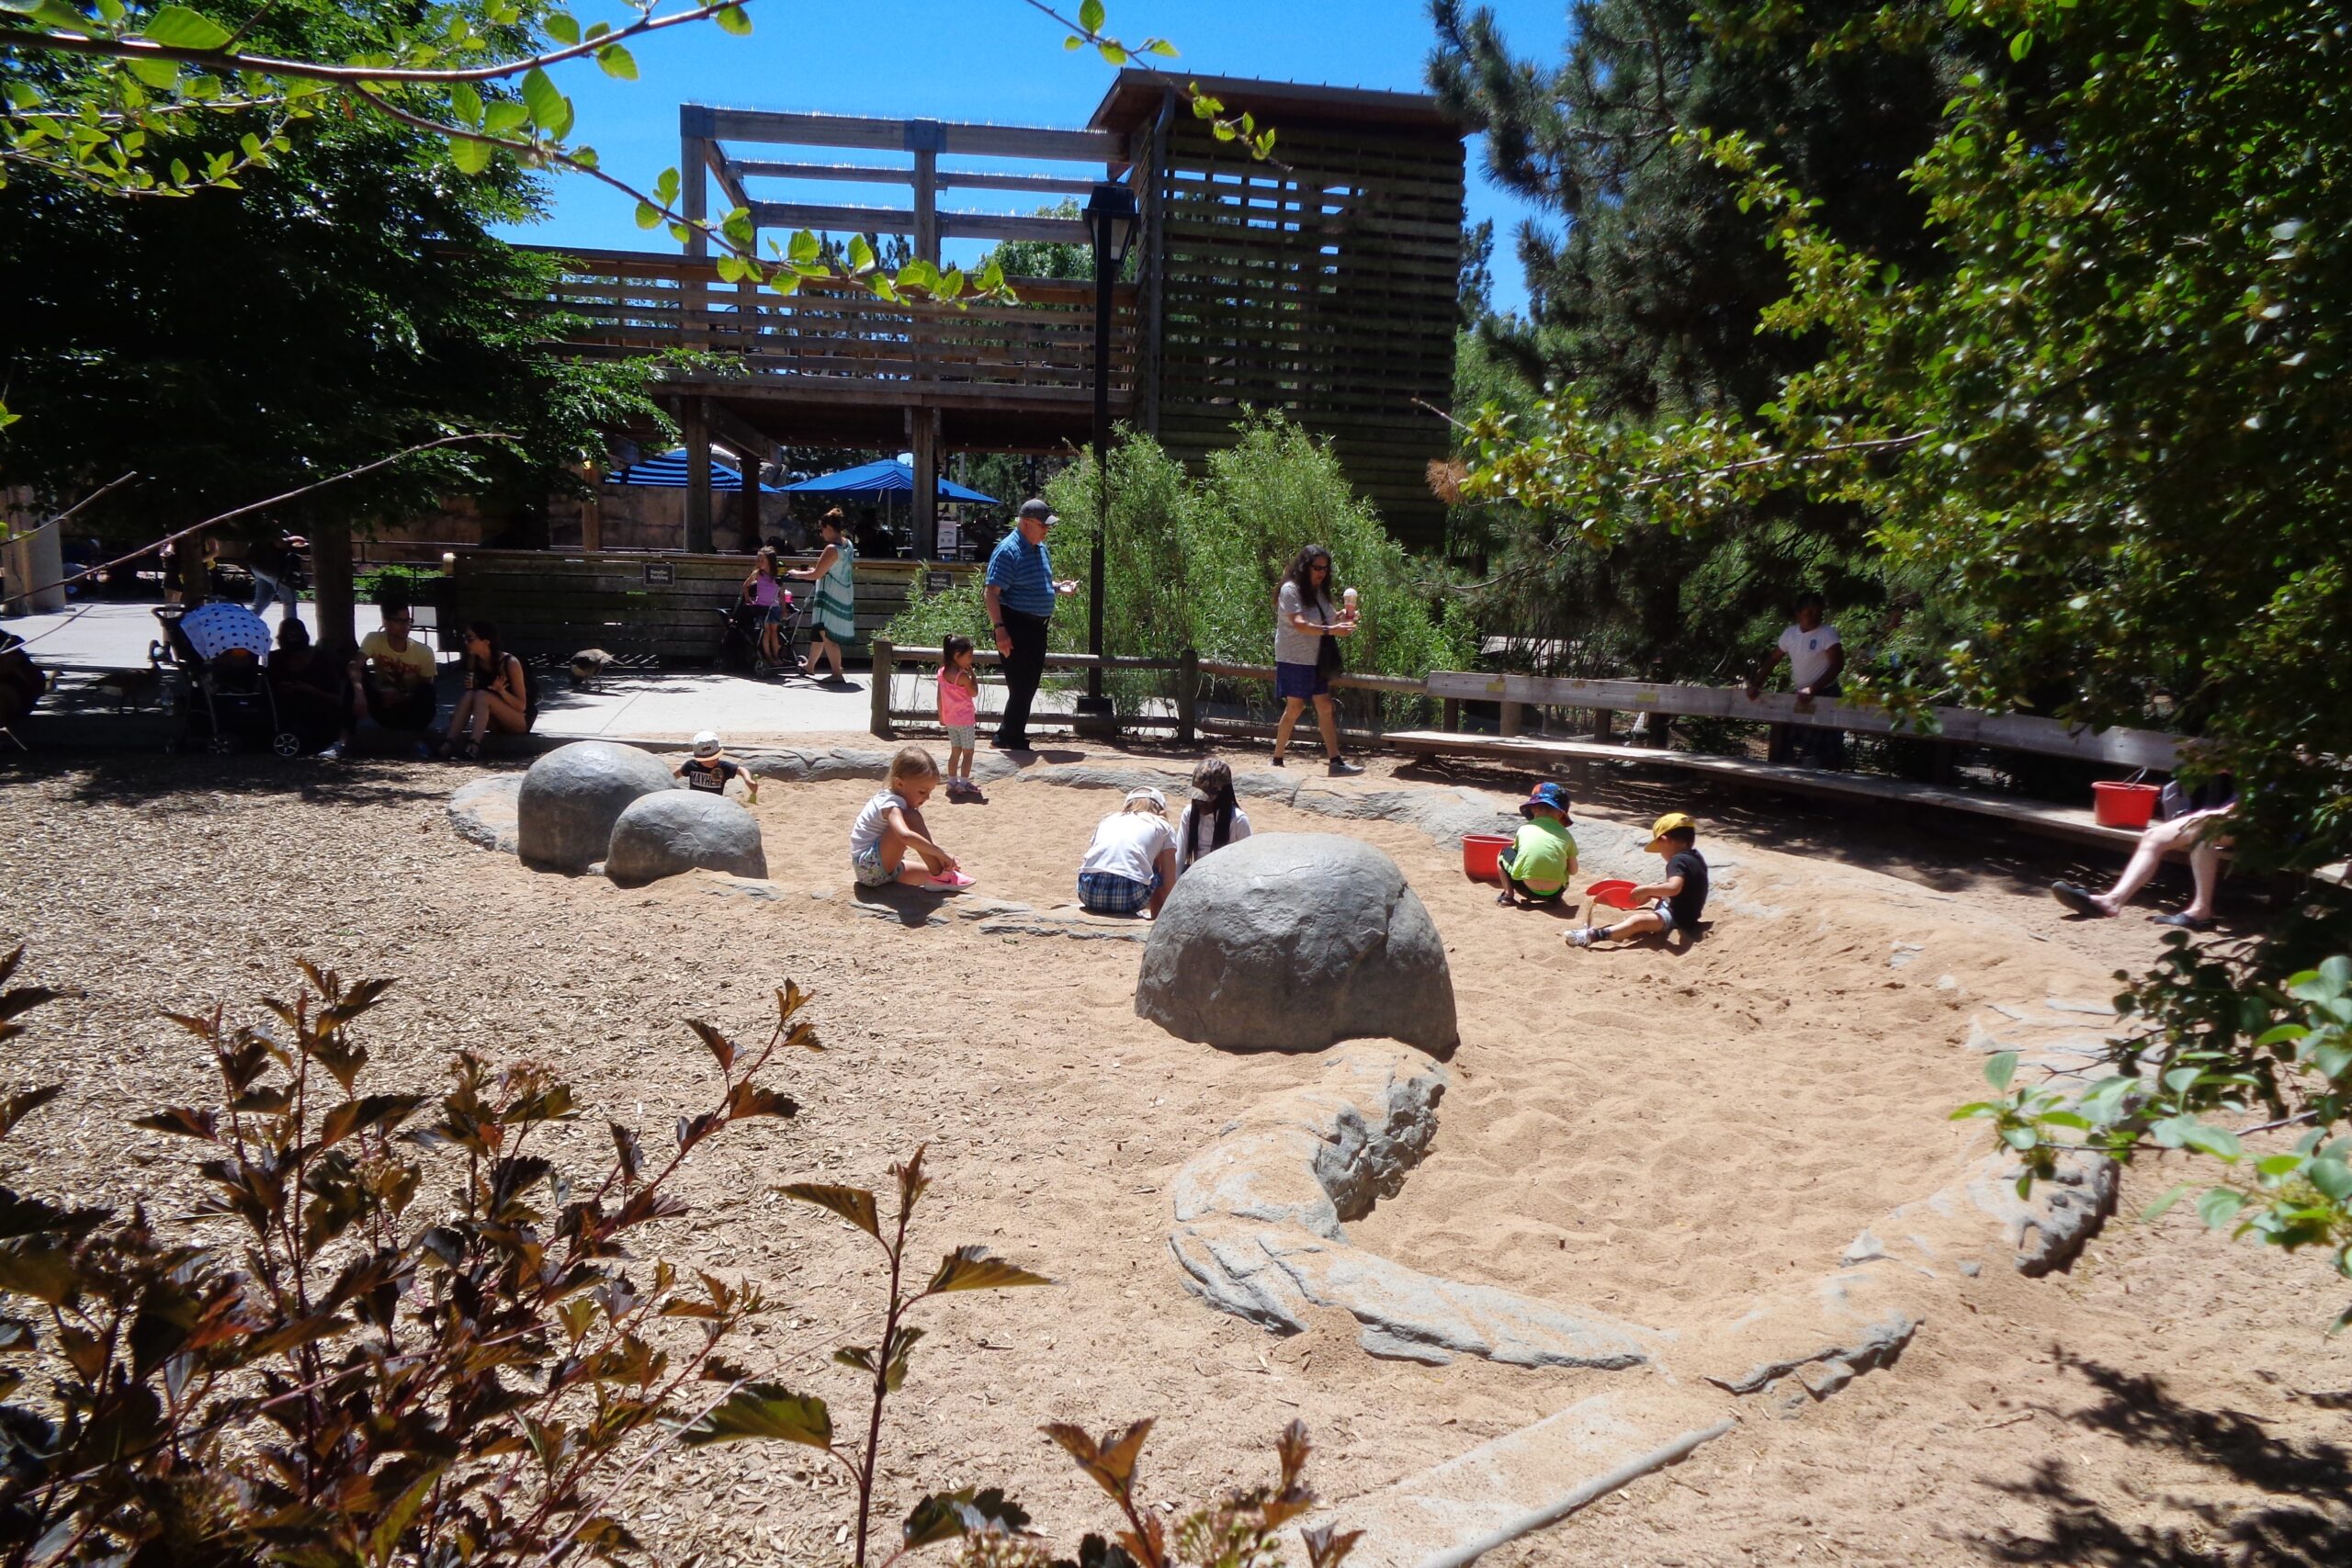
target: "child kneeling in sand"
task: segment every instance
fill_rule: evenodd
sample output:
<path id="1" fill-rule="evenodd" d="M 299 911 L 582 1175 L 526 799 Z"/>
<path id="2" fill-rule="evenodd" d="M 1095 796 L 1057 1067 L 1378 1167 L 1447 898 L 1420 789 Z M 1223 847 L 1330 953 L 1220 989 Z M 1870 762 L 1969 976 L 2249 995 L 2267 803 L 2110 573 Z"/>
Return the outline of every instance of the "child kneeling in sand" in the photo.
<path id="1" fill-rule="evenodd" d="M 861 886 L 881 886 L 898 884 L 939 891 L 959 891 L 973 885 L 974 879 L 961 873 L 958 862 L 933 841 L 920 808 L 940 784 L 937 763 L 922 749 L 908 746 L 893 756 L 884 789 L 865 804 L 853 827 L 849 844 L 854 881 Z M 913 864 L 906 859 L 910 850 L 917 858 Z"/>
<path id="2" fill-rule="evenodd" d="M 1175 830 L 1166 819 L 1166 798 L 1159 790 L 1146 785 L 1126 795 L 1121 812 L 1102 819 L 1081 863 L 1078 880 L 1080 904 L 1087 912 L 1130 917 L 1147 908 L 1156 919 L 1177 875 Z"/>
<path id="3" fill-rule="evenodd" d="M 1516 907 L 1522 898 L 1530 906 L 1561 900 L 1577 869 L 1577 848 L 1569 831 L 1571 801 L 1566 790 L 1555 782 L 1538 784 L 1519 810 L 1526 820 L 1510 849 L 1498 857 L 1498 866 L 1507 885 L 1495 902 L 1505 907 Z"/>
<path id="4" fill-rule="evenodd" d="M 1647 851 L 1668 857 L 1665 877 L 1656 884 L 1633 887 L 1630 896 L 1635 902 L 1649 900 L 1649 908 L 1637 909 L 1626 919 L 1604 929 L 1586 926 L 1566 933 L 1569 945 L 1587 949 L 1600 942 L 1653 934 L 1667 935 L 1677 929 L 1694 931 L 1701 919 L 1709 892 L 1709 872 L 1703 857 L 1695 850 L 1695 820 L 1685 813 L 1668 813 L 1656 820 Z"/>

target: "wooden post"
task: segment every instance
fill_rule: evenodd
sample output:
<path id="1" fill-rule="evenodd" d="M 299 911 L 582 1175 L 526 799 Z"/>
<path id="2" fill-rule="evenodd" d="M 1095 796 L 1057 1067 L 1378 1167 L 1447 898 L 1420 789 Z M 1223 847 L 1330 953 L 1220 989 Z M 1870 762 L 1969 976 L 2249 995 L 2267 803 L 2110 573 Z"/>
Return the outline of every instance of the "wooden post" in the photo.
<path id="1" fill-rule="evenodd" d="M 894 651 L 892 644 L 888 639 L 876 638 L 871 643 L 871 733 L 878 739 L 892 739 L 895 734 L 891 720 L 891 690 Z"/>
<path id="2" fill-rule="evenodd" d="M 589 553 L 603 549 L 602 523 L 601 474 L 592 468 L 587 478 L 591 488 L 582 505 L 582 548 Z"/>
<path id="3" fill-rule="evenodd" d="M 1591 737 L 1595 741 L 1606 743 L 1612 739 L 1613 711 L 1605 709 L 1595 709 L 1592 713 L 1592 725 Z"/>
<path id="4" fill-rule="evenodd" d="M 1197 706 L 1199 674 L 1199 655 L 1193 648 L 1187 647 L 1179 654 L 1176 697 L 1179 744 L 1188 747 L 1195 743 L 1197 733 Z"/>
<path id="5" fill-rule="evenodd" d="M 684 548 L 690 554 L 711 554 L 713 549 L 712 473 L 708 424 L 702 398 L 686 399 L 680 422 L 686 457 L 687 479 L 684 504 Z"/>
<path id="6" fill-rule="evenodd" d="M 913 473 L 910 498 L 910 526 L 914 555 L 920 561 L 935 558 L 938 546 L 937 495 L 941 416 L 937 408 L 918 408 L 908 411 Z"/>
<path id="7" fill-rule="evenodd" d="M 1519 702 L 1505 700 L 1499 704 L 1499 733 L 1507 739 L 1521 735 L 1523 724 L 1523 705 Z"/>
<path id="8" fill-rule="evenodd" d="M 1442 698 L 1442 728 L 1448 733 L 1459 733 L 1461 729 L 1461 705 L 1458 698 Z"/>
<path id="9" fill-rule="evenodd" d="M 905 146 L 913 155 L 912 180 L 913 245 L 915 257 L 936 265 L 940 259 L 939 236 L 936 208 L 937 155 L 944 144 L 944 129 L 937 120 L 912 120 L 905 124 Z"/>

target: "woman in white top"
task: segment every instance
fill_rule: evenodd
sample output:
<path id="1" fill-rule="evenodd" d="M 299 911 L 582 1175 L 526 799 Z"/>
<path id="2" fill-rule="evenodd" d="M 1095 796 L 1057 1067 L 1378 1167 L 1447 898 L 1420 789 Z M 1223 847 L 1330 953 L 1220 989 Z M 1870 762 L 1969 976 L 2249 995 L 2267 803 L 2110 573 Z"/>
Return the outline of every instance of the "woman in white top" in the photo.
<path id="1" fill-rule="evenodd" d="M 1336 776 L 1360 773 L 1363 768 L 1341 758 L 1334 704 L 1329 693 L 1329 677 L 1339 668 L 1337 645 L 1328 640 L 1353 634 L 1358 624 L 1354 609 L 1335 612 L 1330 597 L 1331 557 L 1319 544 L 1302 547 L 1277 592 L 1274 647 L 1277 696 L 1284 702 L 1272 749 L 1272 764 L 1283 767 L 1295 726 L 1311 701 L 1327 752 L 1329 772 Z"/>
<path id="2" fill-rule="evenodd" d="M 1177 874 L 1175 861 L 1176 833 L 1166 819 L 1166 797 L 1156 788 L 1141 787 L 1127 794 L 1121 812 L 1102 819 L 1081 863 L 1078 881 L 1080 908 L 1096 914 L 1129 916 L 1147 910 L 1156 918 Z"/>
<path id="3" fill-rule="evenodd" d="M 1230 766 L 1219 758 L 1204 759 L 1193 771 L 1190 803 L 1182 813 L 1177 828 L 1179 874 L 1192 866 L 1199 858 L 1250 836 L 1250 824 L 1237 802 Z"/>

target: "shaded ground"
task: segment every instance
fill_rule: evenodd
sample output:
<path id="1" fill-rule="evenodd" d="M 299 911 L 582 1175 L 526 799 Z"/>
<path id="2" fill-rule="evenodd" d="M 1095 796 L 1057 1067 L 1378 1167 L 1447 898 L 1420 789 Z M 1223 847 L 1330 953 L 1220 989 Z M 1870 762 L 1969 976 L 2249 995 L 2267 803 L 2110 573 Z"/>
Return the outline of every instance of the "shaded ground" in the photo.
<path id="1" fill-rule="evenodd" d="M 844 1395 L 825 1356 L 872 1298 L 866 1261 L 839 1227 L 778 1204 L 772 1185 L 808 1177 L 877 1185 L 890 1158 L 927 1140 L 941 1179 L 925 1247 L 976 1241 L 1057 1275 L 1060 1290 L 957 1303 L 934 1319 L 895 1427 L 894 1484 L 1008 1481 L 1058 1531 L 1106 1522 L 1035 1427 L 1160 1416 L 1146 1475 L 1179 1495 L 1255 1478 L 1273 1431 L 1301 1415 L 1321 1443 L 1316 1476 L 1334 1498 L 1372 1489 L 1604 1387 L 1603 1375 L 1372 1361 L 1343 1320 L 1282 1341 L 1194 1303 L 1165 1252 L 1165 1178 L 1243 1103 L 1312 1075 L 1310 1061 L 1220 1055 L 1170 1041 L 1133 1018 L 1134 947 L 882 923 L 843 899 L 845 823 L 870 784 L 771 786 L 760 808 L 782 901 L 719 896 L 700 877 L 639 890 L 530 874 L 455 839 L 441 808 L 465 771 L 421 763 L 0 760 L 0 941 L 30 940 L 35 976 L 85 987 L 87 1002 L 43 1010 L 6 1077 L 70 1086 L 5 1147 L 37 1188 L 119 1200 L 136 1190 L 181 1213 L 184 1179 L 122 1117 L 202 1092 L 185 1039 L 153 1014 L 285 989 L 294 957 L 406 979 L 370 1035 L 387 1086 L 429 1084 L 455 1047 L 553 1060 L 596 1109 L 650 1130 L 701 1104 L 712 1069 L 679 1021 L 692 1013 L 748 1033 L 785 976 L 813 987 L 829 1051 L 781 1080 L 807 1107 L 797 1122 L 725 1138 L 690 1173 L 699 1215 L 660 1239 L 673 1257 L 761 1281 L 781 1306 L 754 1348 L 789 1381 Z M 1447 848 L 1388 824 L 1345 825 L 1398 857 L 1450 944 L 1465 1028 L 1435 1157 L 1355 1234 L 1419 1263 L 1656 1322 L 1727 1311 L 1761 1282 L 1824 1270 L 1860 1221 L 1937 1186 L 1974 1147 L 1940 1112 L 1973 1091 L 1978 1058 L 1960 1046 L 1968 1014 L 1934 985 L 1947 972 L 1972 996 L 2099 995 L 2106 972 L 2154 951 L 2144 921 L 2071 924 L 2038 888 L 2063 863 L 1941 848 L 1910 827 L 1736 810 L 1664 788 L 1591 791 L 1595 832 L 1696 800 L 1716 851 L 1736 861 L 1713 934 L 1682 953 L 1566 954 L 1551 917 L 1497 911 Z M 2069 1279 L 1946 1280 L 1912 1349 L 1795 1422 L 1754 1410 L 1745 1431 L 1493 1561 L 1521 1562 L 2343 1562 L 2352 1354 L 2319 1332 L 2336 1304 L 2323 1268 L 2205 1236 L 2184 1209 L 2152 1225 L 2121 1219 Z M 828 1562 L 844 1506 L 792 1452 L 734 1450 L 653 1467 L 631 1510 L 666 1562 Z M 1057 904 L 1105 795 L 1015 782 L 934 818 L 995 897 Z M 1252 802 L 1260 829 L 1338 825 Z M 2172 1179 L 2153 1171 L 2127 1185 L 2127 1215 Z M 1886 964 L 1894 940 L 1923 947 L 1900 972 Z M 567 1142 L 593 1159 L 593 1124 Z"/>

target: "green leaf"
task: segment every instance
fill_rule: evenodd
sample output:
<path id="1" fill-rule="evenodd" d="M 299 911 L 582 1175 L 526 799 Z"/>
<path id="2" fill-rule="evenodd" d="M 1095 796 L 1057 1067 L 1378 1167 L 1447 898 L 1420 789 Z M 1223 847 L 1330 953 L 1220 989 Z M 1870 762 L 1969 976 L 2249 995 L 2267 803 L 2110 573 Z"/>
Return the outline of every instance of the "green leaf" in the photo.
<path id="1" fill-rule="evenodd" d="M 2352 1165 L 2339 1158 L 2317 1158 L 2311 1161 L 2304 1174 L 2312 1186 L 2331 1201 L 2341 1203 L 2352 1198 Z"/>
<path id="2" fill-rule="evenodd" d="M 218 50 L 232 37 L 230 29 L 188 7 L 171 4 L 157 10 L 141 35 L 151 42 L 168 47 L 195 50 Z"/>
<path id="3" fill-rule="evenodd" d="M 451 112 L 458 122 L 469 128 L 479 129 L 483 124 L 485 111 L 483 99 L 473 84 L 461 82 L 452 86 L 450 96 Z"/>
<path id="4" fill-rule="evenodd" d="M 170 90 L 179 83 L 181 70 L 175 62 L 153 59 L 132 59 L 125 62 L 131 74 L 146 85 L 160 90 Z"/>
<path id="5" fill-rule="evenodd" d="M 542 25 L 548 35 L 557 41 L 567 46 L 578 43 L 581 39 L 581 28 L 576 18 L 563 11 L 552 11 L 545 17 Z"/>
<path id="6" fill-rule="evenodd" d="M 1179 56 L 1179 51 L 1172 43 L 1165 39 L 1150 40 L 1145 47 L 1145 52 L 1166 58 L 1175 58 Z"/>
<path id="7" fill-rule="evenodd" d="M 733 36 L 749 36 L 752 31 L 752 21 L 740 6 L 729 6 L 716 14 L 714 18 L 720 29 Z"/>
<path id="8" fill-rule="evenodd" d="M 2199 1215 L 2207 1227 L 2217 1229 L 2233 1220 L 2248 1201 L 2244 1195 L 2226 1188 L 2215 1188 L 2210 1190 L 2199 1198 L 2197 1206 Z"/>
<path id="9" fill-rule="evenodd" d="M 820 1448 L 830 1448 L 832 1437 L 829 1410 L 821 1399 L 792 1393 L 778 1384 L 763 1382 L 746 1385 L 677 1434 L 682 1443 L 691 1448 L 742 1440 L 783 1440 Z"/>
<path id="10" fill-rule="evenodd" d="M 875 252 L 863 234 L 852 236 L 847 254 L 850 270 L 854 274 L 862 275 L 872 270 L 876 263 Z"/>
<path id="11" fill-rule="evenodd" d="M 532 122 L 551 138 L 560 139 L 570 130 L 574 117 L 571 101 L 558 89 L 543 69 L 535 67 L 523 76 L 521 92 Z"/>
<path id="12" fill-rule="evenodd" d="M 1051 1284 L 1051 1280 L 989 1256 L 985 1247 L 967 1245 L 945 1256 L 925 1290 L 926 1294 Z"/>
<path id="13" fill-rule="evenodd" d="M 1109 40 L 1105 40 L 1097 45 L 1099 56 L 1107 63 L 1116 66 L 1125 65 L 1129 59 L 1128 51 L 1119 44 Z"/>
<path id="14" fill-rule="evenodd" d="M 872 1191 L 838 1185 L 797 1183 L 786 1186 L 781 1190 L 789 1198 L 828 1210 L 876 1239 L 880 1239 L 876 1199 Z"/>
<path id="15" fill-rule="evenodd" d="M 1079 26 L 1087 33 L 1099 33 L 1105 22 L 1107 14 L 1103 0 L 1081 0 L 1078 15 Z"/>
<path id="16" fill-rule="evenodd" d="M 489 167 L 494 152 L 489 143 L 474 140 L 452 137 L 450 141 L 452 161 L 460 172 L 469 175 L 478 175 Z"/>
<path id="17" fill-rule="evenodd" d="M 664 168 L 656 178 L 654 191 L 656 201 L 663 208 L 674 207 L 682 188 L 682 181 L 679 170 L 675 167 Z"/>
<path id="18" fill-rule="evenodd" d="M 2243 1145 L 2236 1134 L 2224 1128 L 2200 1122 L 2184 1134 L 2184 1146 L 2226 1160 L 2234 1160 L 2243 1154 Z"/>
<path id="19" fill-rule="evenodd" d="M 642 230 L 650 230 L 662 223 L 662 212 L 650 204 L 640 201 L 635 210 L 636 225 Z"/>
<path id="20" fill-rule="evenodd" d="M 2031 29 L 2025 29 L 2013 36 L 2009 42 L 2008 52 L 2012 61 L 2020 62 L 2024 60 L 2033 46 L 2034 35 Z"/>
<path id="21" fill-rule="evenodd" d="M 1984 1076 L 1996 1090 L 2006 1090 L 2012 1080 L 2018 1062 L 2018 1054 L 2014 1052 L 2003 1052 L 1994 1055 L 1984 1064 Z"/>
<path id="22" fill-rule="evenodd" d="M 814 265 L 821 262 L 822 254 L 821 243 L 811 231 L 800 230 L 791 235 L 786 254 L 795 265 Z"/>
<path id="23" fill-rule="evenodd" d="M 2148 1221 L 2154 1221 L 2168 1212 L 2188 1190 L 2188 1184 L 2181 1183 L 2173 1187 L 2143 1209 L 2142 1217 Z"/>
<path id="24" fill-rule="evenodd" d="M 508 97 L 487 103 L 482 130 L 492 136 L 503 136 L 520 129 L 529 118 L 528 108 L 521 102 Z"/>
<path id="25" fill-rule="evenodd" d="M 606 75 L 621 80 L 634 81 L 639 79 L 639 70 L 630 52 L 622 45 L 615 43 L 599 50 L 595 56 L 597 63 Z"/>
<path id="26" fill-rule="evenodd" d="M 368 1557 L 380 1567 L 394 1561 L 403 1537 L 441 1480 L 443 1466 L 427 1468 L 379 1518 L 368 1536 L 367 1550 Z"/>

